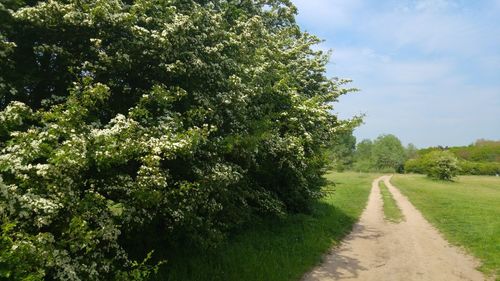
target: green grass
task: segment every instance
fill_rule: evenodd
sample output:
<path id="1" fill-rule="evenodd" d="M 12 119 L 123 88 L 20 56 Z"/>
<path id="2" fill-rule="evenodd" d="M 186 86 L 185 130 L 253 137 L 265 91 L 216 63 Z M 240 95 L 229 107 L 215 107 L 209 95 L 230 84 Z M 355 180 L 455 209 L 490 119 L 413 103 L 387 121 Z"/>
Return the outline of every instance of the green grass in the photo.
<path id="1" fill-rule="evenodd" d="M 188 280 L 192 281 L 203 280 L 236 280 L 240 281 L 259 280 L 273 281 L 299 280 L 303 274 L 321 261 L 321 257 L 333 244 L 337 244 L 343 237 L 351 231 L 353 225 L 359 217 L 366 204 L 372 181 L 376 176 L 375 174 L 341 173 L 331 173 L 326 176 L 329 181 L 334 181 L 336 185 L 329 184 L 325 189 L 335 191 L 316 203 L 311 214 L 291 215 L 281 220 L 270 220 L 251 225 L 232 237 L 224 244 L 215 250 L 203 252 L 187 251 L 183 253 L 175 253 L 175 259 L 169 260 L 153 280 Z"/>
<path id="2" fill-rule="evenodd" d="M 403 221 L 404 217 L 400 209 L 397 205 L 395 200 L 385 185 L 383 181 L 379 181 L 379 185 L 382 196 L 383 202 L 383 208 L 385 219 L 391 222 L 397 223 Z"/>
<path id="3" fill-rule="evenodd" d="M 460 176 L 456 182 L 441 182 L 432 180 L 420 175 L 395 175 L 392 181 L 410 200 L 423 214 L 429 221 L 441 231 L 452 244 L 464 246 L 469 252 L 479 258 L 482 262 L 481 270 L 490 275 L 496 275 L 497 280 L 500 280 L 500 178 L 485 176 Z"/>

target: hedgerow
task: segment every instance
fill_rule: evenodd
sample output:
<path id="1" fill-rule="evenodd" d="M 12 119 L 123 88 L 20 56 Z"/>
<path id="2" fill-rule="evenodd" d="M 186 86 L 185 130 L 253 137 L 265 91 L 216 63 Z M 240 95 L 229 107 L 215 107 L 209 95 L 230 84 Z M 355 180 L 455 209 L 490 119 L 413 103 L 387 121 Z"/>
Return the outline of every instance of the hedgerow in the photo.
<path id="1" fill-rule="evenodd" d="M 449 151 L 443 150 L 436 150 L 428 153 L 420 157 L 413 159 L 408 160 L 405 164 L 404 168 L 406 173 L 418 173 L 425 174 L 430 177 L 435 179 L 442 180 L 446 180 L 450 181 L 459 174 L 464 172 L 460 168 L 459 162 L 455 155 Z"/>
<path id="2" fill-rule="evenodd" d="M 150 261 L 154 248 L 139 240 L 160 239 L 166 248 L 183 242 L 204 246 L 216 244 L 230 230 L 256 216 L 306 211 L 311 201 L 320 195 L 321 176 L 326 165 L 323 151 L 337 131 L 348 124 L 331 113 L 333 101 L 350 90 L 341 88 L 346 81 L 325 78 L 326 54 L 311 48 L 320 40 L 300 30 L 294 20 L 295 8 L 288 0 L 203 1 L 185 0 L 99 0 L 95 1 L 63 0 L 37 1 L 11 0 L 0 3 L 0 216 L 1 220 L 0 253 L 0 278 L 11 280 L 143 280 L 155 270 L 157 263 Z M 132 246 L 134 242 L 147 247 L 138 253 Z"/>

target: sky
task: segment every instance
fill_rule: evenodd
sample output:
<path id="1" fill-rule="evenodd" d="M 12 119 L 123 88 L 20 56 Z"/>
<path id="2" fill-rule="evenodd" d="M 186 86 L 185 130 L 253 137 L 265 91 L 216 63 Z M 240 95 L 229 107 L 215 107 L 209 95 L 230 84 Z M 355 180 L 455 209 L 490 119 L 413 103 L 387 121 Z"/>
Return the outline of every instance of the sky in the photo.
<path id="1" fill-rule="evenodd" d="M 366 138 L 373 139 L 382 134 L 394 134 L 405 144 L 412 143 L 421 148 L 429 146 L 450 146 L 469 145 L 479 138 L 500 140 L 500 0 L 291 0 L 298 8 L 297 23 L 306 31 L 324 40 L 317 48 L 333 51 L 327 71 L 329 76 L 352 79 L 351 87 L 361 89 L 357 93 L 345 95 L 335 105 L 335 110 L 343 119 L 365 113 L 364 123 L 354 133 L 359 141 Z"/>

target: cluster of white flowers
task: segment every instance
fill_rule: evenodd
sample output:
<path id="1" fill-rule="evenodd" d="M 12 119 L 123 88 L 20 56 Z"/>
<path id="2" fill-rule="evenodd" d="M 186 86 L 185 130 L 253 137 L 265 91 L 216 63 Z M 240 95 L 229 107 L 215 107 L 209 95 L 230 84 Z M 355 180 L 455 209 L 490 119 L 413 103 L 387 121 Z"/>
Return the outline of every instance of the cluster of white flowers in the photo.
<path id="1" fill-rule="evenodd" d="M 73 260 L 67 250 L 59 250 L 55 249 L 53 253 L 55 264 L 57 269 L 56 276 L 59 280 L 78 281 L 83 281 L 77 274 L 77 270 L 79 270 L 80 265 L 75 263 L 74 258 Z"/>
<path id="2" fill-rule="evenodd" d="M 142 165 L 139 169 L 137 176 L 137 184 L 139 188 L 146 188 L 152 190 L 161 188 L 165 188 L 167 184 L 167 178 L 166 173 L 157 166 Z"/>
<path id="3" fill-rule="evenodd" d="M 21 102 L 13 101 L 2 111 L 0 111 L 0 130 L 4 126 L 19 126 L 23 124 L 23 118 L 30 114 L 31 114 L 31 109 Z"/>
<path id="4" fill-rule="evenodd" d="M 3 184 L 0 177 L 0 195 L 2 199 L 1 201 L 0 199 L 0 215 L 16 214 L 17 210 L 17 201 L 15 195 L 17 195 L 17 186 L 13 184 L 9 185 Z"/>
<path id="5" fill-rule="evenodd" d="M 128 118 L 122 114 L 117 114 L 114 118 L 110 120 L 109 124 L 103 129 L 95 129 L 91 131 L 92 136 L 98 138 L 100 137 L 115 136 L 120 134 L 127 130 L 138 126 L 138 123 L 132 119 Z"/>
<path id="6" fill-rule="evenodd" d="M 52 199 L 46 198 L 36 194 L 31 191 L 23 192 L 15 185 L 5 185 L 0 183 L 0 197 L 3 199 L 0 204 L 0 214 L 8 215 L 12 216 L 15 215 L 23 221 L 27 220 L 29 218 L 33 218 L 33 222 L 36 227 L 41 227 L 50 223 L 62 206 L 62 204 Z"/>
<path id="7" fill-rule="evenodd" d="M 0 167 L 2 167 L 4 171 L 9 171 L 13 173 L 17 173 L 17 171 L 22 170 L 24 170 L 25 165 L 23 163 L 23 157 L 19 156 L 18 154 L 12 153 L 7 152 L 7 149 L 4 149 L 0 155 Z M 15 148 L 13 147 L 9 147 L 9 150 Z"/>
<path id="8" fill-rule="evenodd" d="M 166 135 L 158 138 L 154 137 L 151 137 L 145 141 L 146 146 L 151 153 L 155 155 L 163 155 L 166 159 L 173 157 L 177 152 L 192 145 L 189 140 L 182 138 L 177 140 L 171 136 Z"/>
<path id="9" fill-rule="evenodd" d="M 209 178 L 215 182 L 230 183 L 235 183 L 239 181 L 243 176 L 241 172 L 241 169 L 234 165 L 232 165 L 228 163 L 222 164 L 224 163 L 218 163 L 213 167 L 211 168 L 211 172 L 212 172 L 209 177 Z"/>
<path id="10" fill-rule="evenodd" d="M 80 169 L 86 166 L 88 161 L 87 156 L 87 147 L 88 141 L 81 136 L 73 134 L 70 139 L 63 142 L 55 154 L 55 159 L 58 159 L 58 167 L 68 169 Z"/>

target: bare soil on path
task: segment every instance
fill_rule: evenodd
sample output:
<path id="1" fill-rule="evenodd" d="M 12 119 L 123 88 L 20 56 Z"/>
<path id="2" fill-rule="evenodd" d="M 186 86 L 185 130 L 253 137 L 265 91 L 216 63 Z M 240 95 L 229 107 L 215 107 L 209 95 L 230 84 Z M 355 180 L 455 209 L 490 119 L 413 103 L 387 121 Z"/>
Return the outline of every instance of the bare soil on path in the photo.
<path id="1" fill-rule="evenodd" d="M 462 250 L 449 244 L 440 234 L 402 194 L 390 182 L 391 176 L 384 176 L 374 180 L 367 205 L 358 223 L 354 226 L 353 230 L 339 246 L 332 249 L 330 253 L 325 256 L 323 263 L 304 276 L 302 281 L 351 280 L 378 280 L 382 281 L 401 280 L 407 281 L 418 280 L 427 281 L 486 280 L 483 274 L 475 269 L 479 264 L 472 256 L 468 255 Z M 396 224 L 388 222 L 384 219 L 383 204 L 378 183 L 383 180 L 396 201 L 406 220 Z"/>

